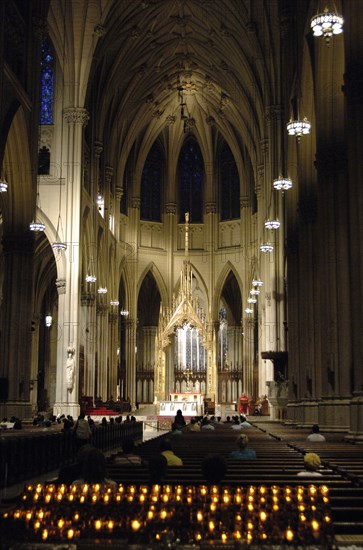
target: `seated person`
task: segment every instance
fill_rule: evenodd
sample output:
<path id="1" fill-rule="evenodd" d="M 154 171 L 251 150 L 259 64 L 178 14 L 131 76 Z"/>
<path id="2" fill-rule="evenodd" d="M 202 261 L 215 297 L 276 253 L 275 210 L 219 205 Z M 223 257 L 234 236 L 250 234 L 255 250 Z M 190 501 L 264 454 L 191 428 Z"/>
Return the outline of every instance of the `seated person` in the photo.
<path id="1" fill-rule="evenodd" d="M 133 466 L 142 464 L 142 460 L 140 456 L 134 453 L 135 447 L 134 442 L 132 438 L 123 439 L 121 444 L 122 452 L 116 456 L 114 460 L 114 464 L 121 465 L 129 465 Z"/>
<path id="2" fill-rule="evenodd" d="M 160 449 L 161 455 L 165 457 L 167 461 L 167 465 L 170 466 L 179 466 L 183 465 L 183 462 L 181 458 L 175 455 L 172 448 L 171 441 L 168 439 L 163 439 L 160 444 Z"/>
<path id="3" fill-rule="evenodd" d="M 304 457 L 304 463 L 305 471 L 298 472 L 297 476 L 306 477 L 319 477 L 323 474 L 318 471 L 321 466 L 321 462 L 320 458 L 317 454 L 313 453 L 307 453 Z"/>
<path id="4" fill-rule="evenodd" d="M 188 427 L 188 430 L 194 432 L 200 432 L 200 425 L 197 418 L 196 417 L 192 417 L 190 423 Z"/>
<path id="5" fill-rule="evenodd" d="M 203 476 L 208 482 L 213 484 L 218 483 L 223 480 L 227 472 L 227 465 L 225 459 L 221 455 L 217 454 L 210 454 L 205 457 L 202 462 L 201 467 Z"/>
<path id="6" fill-rule="evenodd" d="M 229 415 L 226 417 L 226 419 L 224 423 L 226 424 L 230 424 L 232 423 L 231 418 Z"/>
<path id="7" fill-rule="evenodd" d="M 256 459 L 256 454 L 255 450 L 248 448 L 248 436 L 243 433 L 237 437 L 236 441 L 237 449 L 233 451 L 229 454 L 229 457 L 235 459 L 241 459 L 245 460 Z"/>
<path id="8" fill-rule="evenodd" d="M 211 423 L 208 418 L 209 417 L 204 417 L 202 420 L 201 425 L 201 429 L 202 431 L 211 430 L 215 430 L 215 428 Z"/>
<path id="9" fill-rule="evenodd" d="M 85 484 L 105 484 L 110 485 L 113 489 L 117 489 L 118 486 L 116 482 L 106 477 L 106 459 L 103 453 L 99 449 L 92 447 L 85 455 L 82 462 L 81 477 L 75 479 L 71 484 L 79 487 Z"/>
<path id="10" fill-rule="evenodd" d="M 238 416 L 234 416 L 236 417 L 233 417 L 233 423 L 231 425 L 231 429 L 236 430 L 240 430 L 241 428 L 240 422 Z"/>
<path id="11" fill-rule="evenodd" d="M 240 425 L 241 429 L 251 428 L 253 426 L 247 420 L 245 415 L 240 415 Z"/>
<path id="12" fill-rule="evenodd" d="M 318 425 L 316 424 L 315 423 L 312 427 L 311 432 L 312 433 L 307 436 L 307 441 L 314 442 L 326 441 L 325 437 L 320 433 L 320 429 Z"/>
<path id="13" fill-rule="evenodd" d="M 176 414 L 175 417 L 174 422 L 177 427 L 182 427 L 186 425 L 186 422 L 182 413 L 181 409 L 178 409 Z"/>

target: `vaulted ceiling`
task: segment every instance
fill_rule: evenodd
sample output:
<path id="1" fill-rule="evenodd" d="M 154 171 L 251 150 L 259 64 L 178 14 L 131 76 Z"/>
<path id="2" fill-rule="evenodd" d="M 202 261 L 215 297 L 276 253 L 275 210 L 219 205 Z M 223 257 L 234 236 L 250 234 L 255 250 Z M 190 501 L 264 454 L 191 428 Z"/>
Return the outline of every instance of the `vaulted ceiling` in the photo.
<path id="1" fill-rule="evenodd" d="M 112 146 L 117 156 L 127 158 L 131 148 L 137 144 L 138 152 L 149 149 L 153 141 L 167 128 L 178 144 L 186 131 L 193 129 L 204 149 L 212 148 L 210 127 L 221 133 L 235 154 L 245 144 L 253 160 L 255 146 L 263 138 L 264 106 L 276 101 L 271 95 L 279 68 L 274 63 L 274 49 L 279 47 L 273 41 L 279 34 L 278 1 L 220 0 L 133 0 L 113 2 L 103 26 L 97 28 L 99 38 L 94 54 L 86 106 L 97 119 L 95 130 L 96 137 Z"/>

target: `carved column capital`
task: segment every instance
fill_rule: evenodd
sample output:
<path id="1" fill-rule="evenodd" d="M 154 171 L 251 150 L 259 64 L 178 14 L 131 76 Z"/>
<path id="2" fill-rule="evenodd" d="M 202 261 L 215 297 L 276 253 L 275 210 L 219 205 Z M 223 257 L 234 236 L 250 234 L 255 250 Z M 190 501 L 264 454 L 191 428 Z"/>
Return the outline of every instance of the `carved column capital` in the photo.
<path id="1" fill-rule="evenodd" d="M 58 295 L 61 295 L 66 293 L 66 279 L 56 279 L 56 280 L 55 284 L 57 289 Z"/>
<path id="2" fill-rule="evenodd" d="M 75 107 L 71 107 L 64 109 L 63 114 L 64 119 L 67 123 L 80 124 L 85 127 L 90 117 L 89 113 L 85 108 Z"/>
<path id="3" fill-rule="evenodd" d="M 105 181 L 108 186 L 111 182 L 113 174 L 113 167 L 108 165 L 108 166 L 105 167 Z"/>
<path id="4" fill-rule="evenodd" d="M 205 208 L 206 214 L 215 214 L 217 211 L 216 203 L 214 202 L 209 202 L 207 203 Z"/>
<path id="5" fill-rule="evenodd" d="M 240 197 L 240 209 L 247 208 L 250 206 L 250 202 L 248 196 L 242 196 L 244 197 Z"/>
<path id="6" fill-rule="evenodd" d="M 131 200 L 131 207 L 136 209 L 140 209 L 141 201 L 139 197 L 133 197 Z"/>
<path id="7" fill-rule="evenodd" d="M 123 188 L 121 186 L 117 185 L 116 184 L 115 191 L 115 196 L 117 201 L 121 201 L 123 194 Z"/>
<path id="8" fill-rule="evenodd" d="M 171 215 L 175 215 L 176 213 L 176 204 L 171 202 L 166 204 L 166 213 Z"/>
<path id="9" fill-rule="evenodd" d="M 95 301 L 95 295 L 94 293 L 90 293 L 84 292 L 81 296 L 81 305 L 87 307 L 93 306 Z"/>
<path id="10" fill-rule="evenodd" d="M 93 150 L 95 158 L 98 159 L 100 156 L 103 150 L 103 143 L 99 141 L 94 141 L 93 146 Z"/>
<path id="11" fill-rule="evenodd" d="M 107 314 L 108 310 L 108 304 L 106 304 L 98 302 L 96 308 L 96 314 L 99 316 L 104 316 Z"/>

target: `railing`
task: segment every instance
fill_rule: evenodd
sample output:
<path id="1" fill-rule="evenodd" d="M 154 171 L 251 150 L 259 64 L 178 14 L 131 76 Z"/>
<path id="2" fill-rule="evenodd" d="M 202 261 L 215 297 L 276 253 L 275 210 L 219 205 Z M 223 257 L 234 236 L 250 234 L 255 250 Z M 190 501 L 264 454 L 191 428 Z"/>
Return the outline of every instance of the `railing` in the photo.
<path id="1" fill-rule="evenodd" d="M 0 487 L 3 488 L 52 471 L 75 461 L 77 449 L 72 432 L 27 433 L 24 429 L 24 433 L 3 435 L 0 439 Z M 130 422 L 122 424 L 109 424 L 104 427 L 98 427 L 94 430 L 91 443 L 102 451 L 108 451 L 120 447 L 122 438 L 129 437 L 137 442 L 142 441 L 143 433 L 143 422 Z"/>

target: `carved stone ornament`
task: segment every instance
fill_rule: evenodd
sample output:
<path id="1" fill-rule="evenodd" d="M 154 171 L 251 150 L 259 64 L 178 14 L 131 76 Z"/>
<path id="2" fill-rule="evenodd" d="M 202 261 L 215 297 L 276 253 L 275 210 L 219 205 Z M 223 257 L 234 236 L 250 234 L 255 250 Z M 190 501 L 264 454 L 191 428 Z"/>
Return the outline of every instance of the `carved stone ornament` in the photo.
<path id="1" fill-rule="evenodd" d="M 66 292 L 66 280 L 64 279 L 57 279 L 55 285 L 56 283 L 57 292 L 58 290 L 58 295 L 65 294 Z"/>
<path id="2" fill-rule="evenodd" d="M 166 213 L 169 214 L 175 215 L 176 213 L 176 204 L 174 203 L 167 203 L 166 206 Z"/>
<path id="3" fill-rule="evenodd" d="M 94 28 L 94 32 L 95 36 L 100 37 L 102 37 L 106 32 L 106 27 L 101 24 L 97 24 Z"/>
<path id="4" fill-rule="evenodd" d="M 168 115 L 166 118 L 166 124 L 169 126 L 174 124 L 176 120 L 176 117 L 173 115 Z"/>
<path id="5" fill-rule="evenodd" d="M 77 107 L 70 107 L 65 109 L 64 109 L 63 113 L 64 119 L 67 123 L 80 124 L 84 126 L 86 125 L 90 117 L 90 116 L 87 110 L 83 108 Z"/>

